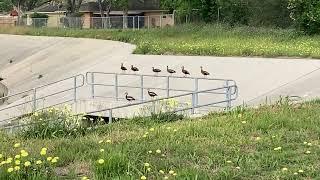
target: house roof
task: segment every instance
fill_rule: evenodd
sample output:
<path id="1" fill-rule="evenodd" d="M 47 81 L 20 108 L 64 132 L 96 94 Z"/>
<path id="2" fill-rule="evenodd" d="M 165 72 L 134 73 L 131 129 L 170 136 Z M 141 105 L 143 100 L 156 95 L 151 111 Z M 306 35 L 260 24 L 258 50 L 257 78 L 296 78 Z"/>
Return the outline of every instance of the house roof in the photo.
<path id="1" fill-rule="evenodd" d="M 141 11 L 145 10 L 146 11 L 150 11 L 161 10 L 160 7 L 160 0 L 129 0 L 129 10 L 134 11 Z M 49 12 L 62 11 L 66 11 L 66 7 L 59 3 L 51 2 L 47 3 L 46 3 L 39 7 L 34 9 L 33 12 Z M 97 2 L 86 2 L 81 5 L 81 6 L 79 10 L 81 12 L 98 12 L 100 11 L 99 6 Z M 122 10 L 121 8 L 117 7 L 112 7 L 111 11 L 118 11 Z"/>

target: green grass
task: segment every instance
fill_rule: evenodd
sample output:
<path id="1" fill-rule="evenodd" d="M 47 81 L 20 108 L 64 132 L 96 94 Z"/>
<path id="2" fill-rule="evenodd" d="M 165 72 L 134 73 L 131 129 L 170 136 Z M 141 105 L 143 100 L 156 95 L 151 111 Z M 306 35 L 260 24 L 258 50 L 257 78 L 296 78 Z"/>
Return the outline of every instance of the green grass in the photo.
<path id="1" fill-rule="evenodd" d="M 129 120 L 99 127 L 87 135 L 80 137 L 41 139 L 23 139 L 4 134 L 0 136 L 0 151 L 3 155 L 14 154 L 23 148 L 31 154 L 25 160 L 32 157 L 40 158 L 39 152 L 42 147 L 48 147 L 48 155 L 60 157 L 53 173 L 56 179 L 68 178 L 72 179 L 87 176 L 93 179 L 139 179 L 143 175 L 150 179 L 162 179 L 167 176 L 171 179 L 270 179 L 320 179 L 320 120 L 319 102 L 312 102 L 303 104 L 290 106 L 285 104 L 263 107 L 258 109 L 236 110 L 230 113 L 212 114 L 199 119 L 186 119 L 181 121 L 166 123 L 157 123 L 150 121 L 141 121 Z M 150 172 L 146 171 L 143 163 L 150 163 Z M 13 144 L 18 142 L 22 143 L 22 147 L 14 149 Z M 97 163 L 98 159 L 106 160 L 102 165 Z M 175 171 L 176 176 L 167 174 L 171 170 Z M 41 177 L 29 176 L 30 179 L 41 179 Z M 281 151 L 273 149 L 281 146 Z M 158 173 L 162 169 L 166 174 Z M 5 173 L 0 168 L 0 175 Z M 299 170 L 304 171 L 295 175 Z M 161 153 L 155 153 L 159 149 Z M 103 144 L 98 142 L 104 140 Z M 303 142 L 312 143 L 308 145 Z M 305 153 L 309 150 L 311 154 Z M 289 169 L 285 172 L 283 168 Z M 154 131 L 149 129 L 154 127 Z M 111 143 L 106 142 L 111 139 Z M 151 155 L 147 151 L 152 151 Z M 104 152 L 99 151 L 103 148 Z M 147 131 L 148 135 L 144 136 Z"/>
<path id="2" fill-rule="evenodd" d="M 320 36 L 307 36 L 290 29 L 285 30 L 281 29 L 254 28 L 252 27 L 236 27 L 232 28 L 224 25 L 191 25 L 193 24 L 161 29 L 141 30 L 131 31 L 133 30 L 101 30 L 85 29 L 81 30 L 73 29 L 38 29 L 18 27 L 14 28 L 1 28 L 0 33 L 27 35 L 46 36 L 77 37 L 103 39 L 120 41 L 132 43 L 137 45 L 136 54 L 153 54 L 160 55 L 164 54 L 177 55 L 223 56 L 251 56 L 274 57 L 292 57 L 315 58 L 320 58 Z"/>

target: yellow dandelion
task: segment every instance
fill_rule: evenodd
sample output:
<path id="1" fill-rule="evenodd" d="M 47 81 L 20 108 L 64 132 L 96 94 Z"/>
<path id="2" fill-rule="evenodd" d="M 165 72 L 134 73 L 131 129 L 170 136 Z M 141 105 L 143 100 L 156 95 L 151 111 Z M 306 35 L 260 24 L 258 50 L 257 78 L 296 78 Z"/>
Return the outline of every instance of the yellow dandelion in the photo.
<path id="1" fill-rule="evenodd" d="M 99 159 L 98 162 L 99 164 L 103 164 L 105 162 L 104 159 Z"/>
<path id="2" fill-rule="evenodd" d="M 177 132 L 177 129 L 174 129 L 174 132 Z"/>
<path id="3" fill-rule="evenodd" d="M 149 167 L 151 165 L 148 163 L 144 163 L 145 168 L 146 167 Z"/>
<path id="4" fill-rule="evenodd" d="M 41 150 L 40 155 L 45 156 L 47 152 L 46 151 L 42 151 Z"/>
<path id="5" fill-rule="evenodd" d="M 149 131 L 151 131 L 151 132 L 155 130 L 155 128 L 150 128 Z"/>
<path id="6" fill-rule="evenodd" d="M 307 150 L 309 151 L 304 152 L 307 154 L 311 154 L 311 151 Z"/>
<path id="7" fill-rule="evenodd" d="M 164 179 L 169 179 L 169 177 L 167 176 L 165 176 Z"/>
<path id="8" fill-rule="evenodd" d="M 160 154 L 161 152 L 162 151 L 158 149 L 157 148 L 156 153 Z"/>
<path id="9" fill-rule="evenodd" d="M 42 148 L 41 151 L 47 151 L 47 148 Z"/>
<path id="10" fill-rule="evenodd" d="M 248 123 L 245 121 L 240 122 L 243 124 L 244 124 Z"/>
<path id="11" fill-rule="evenodd" d="M 101 140 L 98 142 L 99 144 L 103 143 L 103 140 Z"/>
<path id="12" fill-rule="evenodd" d="M 14 144 L 15 149 L 16 148 L 20 147 L 21 144 L 19 143 L 15 143 L 17 144 Z"/>
<path id="13" fill-rule="evenodd" d="M 36 163 L 38 165 L 42 164 L 42 161 L 41 160 L 37 160 Z"/>
<path id="14" fill-rule="evenodd" d="M 141 137 L 146 138 L 148 136 L 145 134 Z"/>
<path id="15" fill-rule="evenodd" d="M 165 172 L 163 170 L 159 170 L 159 173 L 164 174 Z"/>
<path id="16" fill-rule="evenodd" d="M 51 157 L 47 157 L 47 161 L 51 161 L 53 158 Z"/>
<path id="17" fill-rule="evenodd" d="M 8 174 L 9 173 L 13 172 L 14 168 L 11 167 L 7 169 Z"/>
<path id="18" fill-rule="evenodd" d="M 31 164 L 31 162 L 30 161 L 26 161 L 24 164 L 25 167 L 29 167 Z"/>
<path id="19" fill-rule="evenodd" d="M 6 161 L 2 161 L 0 164 L 1 167 L 3 165 L 6 164 Z"/>
<path id="20" fill-rule="evenodd" d="M 300 170 L 297 172 L 302 173 L 304 172 L 304 170 Z"/>
<path id="21" fill-rule="evenodd" d="M 146 180 L 147 179 L 146 176 L 141 176 L 140 180 L 141 179 L 142 180 Z"/>
<path id="22" fill-rule="evenodd" d="M 6 163 L 8 163 L 8 164 L 12 162 L 13 159 L 11 158 L 7 158 Z"/>
<path id="23" fill-rule="evenodd" d="M 151 149 L 150 151 L 148 151 L 149 154 L 153 154 L 152 153 Z"/>
<path id="24" fill-rule="evenodd" d="M 23 150 L 20 151 L 22 152 L 20 152 L 22 157 L 27 157 L 29 155 L 27 151 Z"/>
<path id="25" fill-rule="evenodd" d="M 100 149 L 100 152 L 104 152 L 105 150 L 104 149 Z"/>
<path id="26" fill-rule="evenodd" d="M 282 171 L 288 171 L 288 168 L 282 168 Z"/>
<path id="27" fill-rule="evenodd" d="M 15 166 L 14 169 L 15 171 L 19 171 L 20 170 L 20 166 Z"/>
<path id="28" fill-rule="evenodd" d="M 53 163 L 57 163 L 58 159 L 54 158 L 53 158 L 51 162 Z"/>
<path id="29" fill-rule="evenodd" d="M 20 159 L 21 156 L 19 155 L 15 155 L 15 159 Z"/>
<path id="30" fill-rule="evenodd" d="M 20 165 L 20 160 L 16 160 L 15 163 L 16 165 Z"/>
<path id="31" fill-rule="evenodd" d="M 175 173 L 172 169 L 171 171 L 170 169 L 169 174 L 174 174 Z"/>

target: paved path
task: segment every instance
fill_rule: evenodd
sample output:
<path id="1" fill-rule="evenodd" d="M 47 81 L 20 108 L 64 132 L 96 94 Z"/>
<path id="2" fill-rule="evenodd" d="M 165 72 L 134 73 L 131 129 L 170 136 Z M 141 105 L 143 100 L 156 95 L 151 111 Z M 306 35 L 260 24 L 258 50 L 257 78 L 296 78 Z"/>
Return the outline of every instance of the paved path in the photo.
<path id="1" fill-rule="evenodd" d="M 133 64 L 139 67 L 142 74 L 153 74 L 151 70 L 153 66 L 165 70 L 167 65 L 179 71 L 182 65 L 186 67 L 194 76 L 202 77 L 200 73 L 200 66 L 202 66 L 211 73 L 213 78 L 222 78 L 235 80 L 239 86 L 240 94 L 239 98 L 236 103 L 238 105 L 244 103 L 256 105 L 264 101 L 267 96 L 276 97 L 289 95 L 294 96 L 300 96 L 306 98 L 313 98 L 320 95 L 320 84 L 317 82 L 320 77 L 320 61 L 307 59 L 281 59 L 259 58 L 217 57 L 170 56 L 136 55 L 131 54 L 135 46 L 119 42 L 88 39 L 20 36 L 6 35 L 0 35 L 0 75 L 7 78 L 4 82 L 8 87 L 11 93 L 17 92 L 60 79 L 89 71 L 120 72 L 119 67 L 122 61 L 128 66 Z M 154 85 L 160 85 L 164 82 L 154 82 Z M 209 84 L 204 84 L 202 88 L 205 89 Z M 182 86 L 184 82 L 176 84 Z M 39 79 L 39 74 L 44 77 Z"/>

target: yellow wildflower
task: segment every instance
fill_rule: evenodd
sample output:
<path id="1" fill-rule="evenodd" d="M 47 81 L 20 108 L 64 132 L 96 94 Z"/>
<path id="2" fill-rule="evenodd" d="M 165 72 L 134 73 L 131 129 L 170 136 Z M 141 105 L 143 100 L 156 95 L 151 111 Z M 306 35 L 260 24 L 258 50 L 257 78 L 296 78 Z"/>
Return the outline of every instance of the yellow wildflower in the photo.
<path id="1" fill-rule="evenodd" d="M 236 169 L 240 170 L 241 169 L 238 165 L 236 168 Z"/>
<path id="2" fill-rule="evenodd" d="M 89 180 L 89 178 L 85 176 L 80 179 L 84 180 Z"/>
<path id="3" fill-rule="evenodd" d="M 156 149 L 156 153 L 160 154 L 161 152 L 162 151 L 158 149 L 157 151 Z"/>
<path id="4" fill-rule="evenodd" d="M 149 154 L 153 154 L 152 153 L 151 149 L 150 151 L 148 151 Z"/>
<path id="5" fill-rule="evenodd" d="M 167 176 L 165 176 L 164 179 L 169 179 L 169 177 Z"/>
<path id="6" fill-rule="evenodd" d="M 20 165 L 20 160 L 16 160 L 15 163 L 16 165 Z"/>
<path id="7" fill-rule="evenodd" d="M 98 162 L 99 164 L 103 164 L 105 162 L 104 159 L 99 159 Z"/>
<path id="8" fill-rule="evenodd" d="M 21 156 L 20 155 L 16 155 L 15 158 L 16 159 L 20 159 Z"/>
<path id="9" fill-rule="evenodd" d="M 282 171 L 288 171 L 288 168 L 282 168 Z"/>
<path id="10" fill-rule="evenodd" d="M 159 170 L 159 173 L 164 174 L 165 172 L 163 170 Z"/>
<path id="11" fill-rule="evenodd" d="M 228 163 L 232 163 L 232 161 L 228 160 L 229 161 L 225 161 Z"/>
<path id="12" fill-rule="evenodd" d="M 14 168 L 11 167 L 7 169 L 8 174 L 9 173 L 13 172 Z"/>
<path id="13" fill-rule="evenodd" d="M 243 124 L 244 124 L 248 123 L 245 121 L 240 122 Z"/>
<path id="14" fill-rule="evenodd" d="M 42 161 L 41 160 L 37 160 L 36 163 L 38 165 L 42 164 Z"/>
<path id="15" fill-rule="evenodd" d="M 99 144 L 103 143 L 103 140 L 101 140 L 98 142 Z"/>
<path id="16" fill-rule="evenodd" d="M 111 140 L 106 140 L 107 143 L 111 143 Z"/>
<path id="17" fill-rule="evenodd" d="M 22 152 L 20 152 L 22 157 L 27 157 L 29 155 L 27 151 L 23 150 L 20 151 Z"/>
<path id="18" fill-rule="evenodd" d="M 8 164 L 12 162 L 13 159 L 11 158 L 7 158 L 6 163 L 8 163 Z"/>
<path id="19" fill-rule="evenodd" d="M 174 174 L 175 173 L 172 169 L 171 171 L 170 169 L 169 174 Z"/>
<path id="20" fill-rule="evenodd" d="M 149 171 L 150 173 L 151 169 L 150 167 L 146 169 L 148 170 L 146 171 Z"/>
<path id="21" fill-rule="evenodd" d="M 15 143 L 17 144 L 14 144 L 15 149 L 16 148 L 20 147 L 21 144 L 19 143 Z"/>
<path id="22" fill-rule="evenodd" d="M 142 180 L 146 180 L 147 179 L 146 176 L 141 176 L 140 180 L 141 179 Z"/>
<path id="23" fill-rule="evenodd" d="M 310 154 L 312 152 L 310 151 L 306 151 L 306 154 Z"/>
<path id="24" fill-rule="evenodd" d="M 53 163 L 57 163 L 57 159 L 55 158 L 53 158 L 51 162 Z"/>
<path id="25" fill-rule="evenodd" d="M 146 167 L 149 167 L 151 165 L 148 163 L 144 163 L 145 168 Z"/>
<path id="26" fill-rule="evenodd" d="M 173 176 L 177 176 L 177 173 L 174 173 Z"/>
<path id="27" fill-rule="evenodd" d="M 51 157 L 47 157 L 47 161 L 51 161 L 53 158 Z"/>
<path id="28" fill-rule="evenodd" d="M 24 164 L 25 167 L 27 167 L 31 165 L 31 162 L 30 161 L 26 161 Z"/>
<path id="29" fill-rule="evenodd" d="M 20 170 L 20 166 L 15 166 L 14 169 L 15 171 L 19 171 Z"/>
<path id="30" fill-rule="evenodd" d="M 104 149 L 100 149 L 100 152 L 104 152 L 105 150 Z"/>
<path id="31" fill-rule="evenodd" d="M 297 172 L 302 173 L 304 172 L 304 170 L 300 170 Z"/>
<path id="32" fill-rule="evenodd" d="M 149 131 L 154 131 L 155 129 L 154 128 L 150 128 Z"/>

